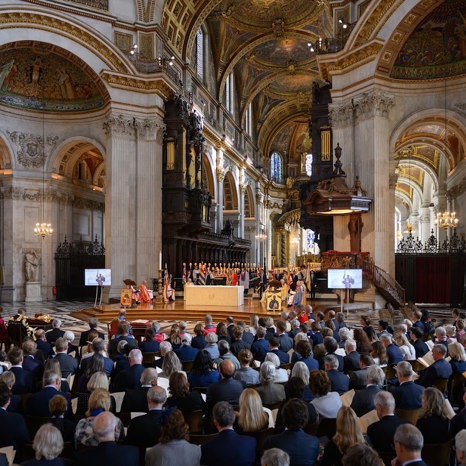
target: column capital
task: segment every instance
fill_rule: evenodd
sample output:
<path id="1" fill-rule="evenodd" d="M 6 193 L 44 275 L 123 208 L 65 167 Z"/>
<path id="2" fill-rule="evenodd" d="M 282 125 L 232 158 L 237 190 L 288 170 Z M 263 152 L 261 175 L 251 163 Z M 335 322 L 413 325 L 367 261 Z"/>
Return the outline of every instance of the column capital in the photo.
<path id="1" fill-rule="evenodd" d="M 166 126 L 163 120 L 160 116 L 149 118 L 134 118 L 133 124 L 139 135 L 141 135 L 147 139 L 145 140 L 155 140 L 157 136 L 158 131 L 160 130 L 164 131 Z"/>
<path id="2" fill-rule="evenodd" d="M 354 108 L 352 100 L 340 103 L 329 104 L 329 114 L 330 120 L 334 129 L 343 128 L 349 126 L 353 123 L 354 117 Z"/>
<path id="3" fill-rule="evenodd" d="M 388 119 L 390 109 L 394 106 L 394 96 L 377 89 L 373 90 L 362 94 L 353 100 L 356 117 L 362 120 L 372 118 L 376 116 L 381 116 Z"/>
<path id="4" fill-rule="evenodd" d="M 135 118 L 129 115 L 126 115 L 121 113 L 117 114 L 112 113 L 103 121 L 103 129 L 107 135 L 115 134 L 131 136 L 135 136 Z"/>
<path id="5" fill-rule="evenodd" d="M 216 171 L 217 181 L 221 183 L 222 182 L 224 181 L 225 175 L 225 171 L 222 167 L 218 166 L 217 165 Z"/>

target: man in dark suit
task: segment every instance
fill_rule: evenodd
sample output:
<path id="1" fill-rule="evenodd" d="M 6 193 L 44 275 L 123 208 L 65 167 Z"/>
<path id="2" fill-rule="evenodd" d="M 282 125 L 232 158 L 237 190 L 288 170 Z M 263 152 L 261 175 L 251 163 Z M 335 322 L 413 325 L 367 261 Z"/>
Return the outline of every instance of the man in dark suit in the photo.
<path id="1" fill-rule="evenodd" d="M 356 371 L 360 369 L 359 364 L 360 359 L 360 355 L 356 348 L 356 344 L 355 340 L 351 339 L 347 339 L 345 342 L 345 347 L 346 355 L 343 359 L 344 363 L 344 371 L 347 375 L 350 372 Z"/>
<path id="2" fill-rule="evenodd" d="M 244 331 L 243 327 L 237 325 L 233 326 L 233 335 L 231 339 L 230 347 L 230 351 L 237 357 L 238 357 L 240 351 L 244 349 L 249 350 L 251 346 L 250 344 L 243 340 Z"/>
<path id="3" fill-rule="evenodd" d="M 328 336 L 323 339 L 323 342 L 326 355 L 334 355 L 337 359 L 339 364 L 337 369 L 342 373 L 344 369 L 344 361 L 342 356 L 336 353 L 338 349 L 338 344 L 336 340 L 332 336 Z M 319 367 L 324 369 L 324 356 L 319 359 Z"/>
<path id="4" fill-rule="evenodd" d="M 216 438 L 202 444 L 201 449 L 202 454 L 200 464 L 208 466 L 216 466 L 220 465 L 227 466 L 254 466 L 256 457 L 256 439 L 252 437 L 239 435 L 233 430 L 233 425 L 235 418 L 233 407 L 227 401 L 222 401 L 215 404 L 213 411 L 213 422 L 219 433 Z"/>
<path id="5" fill-rule="evenodd" d="M 418 384 L 424 387 L 431 387 L 437 380 L 442 379 L 448 379 L 452 374 L 452 367 L 445 359 L 447 351 L 446 346 L 440 343 L 434 345 L 432 349 L 432 355 L 435 362 L 425 370 L 417 381 Z"/>
<path id="6" fill-rule="evenodd" d="M 174 350 L 177 355 L 181 361 L 194 361 L 195 358 L 199 350 L 191 346 L 191 342 L 192 338 L 190 334 L 186 333 L 181 337 L 181 346 Z"/>
<path id="7" fill-rule="evenodd" d="M 411 364 L 406 361 L 401 361 L 397 366 L 396 370 L 398 381 L 400 385 L 391 390 L 395 400 L 396 408 L 401 409 L 418 409 L 422 407 L 422 396 L 424 389 L 423 387 L 414 383 L 413 379 L 414 373 Z"/>
<path id="8" fill-rule="evenodd" d="M 279 342 L 279 349 L 285 353 L 288 353 L 289 350 L 293 348 L 293 344 L 294 344 L 293 340 L 286 332 L 286 323 L 282 320 L 280 320 L 276 322 L 277 335 Z"/>
<path id="9" fill-rule="evenodd" d="M 45 334 L 45 330 L 43 328 L 39 328 L 35 331 L 35 335 L 34 333 L 36 339 L 37 349 L 42 353 L 43 359 L 47 359 L 48 357 L 53 355 L 53 348 L 51 344 L 47 342 Z"/>
<path id="10" fill-rule="evenodd" d="M 12 388 L 13 394 L 18 395 L 25 393 L 31 393 L 35 391 L 34 381 L 31 373 L 23 368 L 23 351 L 19 348 L 13 345 L 8 352 L 8 359 L 12 365 L 9 370 L 15 375 L 15 383 Z"/>
<path id="11" fill-rule="evenodd" d="M 93 428 L 94 434 L 99 443 L 97 447 L 85 449 L 76 453 L 73 464 L 76 466 L 100 466 L 104 465 L 121 466 L 139 466 L 139 451 L 137 447 L 126 445 L 117 444 L 115 441 L 115 431 L 118 420 L 111 412 L 103 412 L 96 417 L 93 424 Z"/>
<path id="12" fill-rule="evenodd" d="M 266 354 L 269 350 L 269 344 L 265 337 L 266 331 L 265 327 L 259 326 L 256 332 L 256 341 L 253 342 L 251 346 L 251 351 L 254 357 L 254 359 L 263 362 Z"/>
<path id="13" fill-rule="evenodd" d="M 335 354 L 331 354 L 324 357 L 324 368 L 330 380 L 331 384 L 331 390 L 339 393 L 340 395 L 348 391 L 349 387 L 349 380 L 348 376 L 338 370 L 339 364 Z"/>
<path id="14" fill-rule="evenodd" d="M 79 346 L 81 347 L 87 345 L 88 341 L 88 337 L 89 333 L 93 330 L 96 330 L 98 333 L 98 337 L 104 340 L 106 338 L 105 337 L 104 333 L 98 331 L 97 326 L 98 328 L 98 322 L 97 318 L 93 317 L 89 320 L 88 324 L 89 326 L 89 330 L 82 332 L 80 337 Z"/>
<path id="15" fill-rule="evenodd" d="M 388 360 L 388 364 L 396 364 L 403 360 L 403 356 L 398 346 L 392 343 L 392 336 L 388 333 L 383 333 L 379 338 L 386 348 Z"/>
<path id="16" fill-rule="evenodd" d="M 45 335 L 48 343 L 52 345 L 54 345 L 57 339 L 64 336 L 65 332 L 64 331 L 60 329 L 62 322 L 60 319 L 53 319 L 52 324 L 52 329 L 45 332 Z"/>
<path id="17" fill-rule="evenodd" d="M 280 361 L 280 364 L 287 364 L 291 361 L 290 360 L 289 354 L 279 349 L 279 340 L 278 338 L 274 336 L 274 337 L 270 338 L 268 342 L 269 344 L 269 352 L 273 353 L 277 355 Z"/>
<path id="18" fill-rule="evenodd" d="M 367 434 L 374 449 L 380 452 L 393 452 L 393 457 L 395 457 L 395 450 L 393 440 L 396 429 L 401 425 L 407 422 L 394 414 L 395 406 L 395 401 L 392 394 L 386 391 L 381 391 L 375 395 L 374 401 L 375 407 L 379 420 L 368 427 Z"/>
<path id="19" fill-rule="evenodd" d="M 241 382 L 238 381 L 233 378 L 235 371 L 235 365 L 231 360 L 227 359 L 220 364 L 220 370 L 221 380 L 209 386 L 207 390 L 205 410 L 205 424 L 208 431 L 211 427 L 210 422 L 213 408 L 218 401 L 226 401 L 234 405 L 239 405 L 239 398 L 244 388 Z"/>
<path id="20" fill-rule="evenodd" d="M 77 359 L 67 354 L 68 342 L 63 338 L 61 337 L 56 340 L 55 345 L 56 354 L 55 358 L 59 361 L 63 379 L 66 378 L 70 375 L 75 373 L 78 366 Z"/>
<path id="21" fill-rule="evenodd" d="M 44 417 L 48 417 L 50 416 L 48 404 L 51 398 L 56 395 L 61 395 L 67 399 L 68 403 L 67 417 L 71 416 L 71 405 L 70 394 L 60 391 L 61 383 L 61 379 L 58 374 L 52 371 L 45 371 L 42 380 L 42 384 L 43 388 L 39 391 L 33 394 L 28 398 L 27 403 L 26 414 L 33 416 Z"/>
<path id="22" fill-rule="evenodd" d="M 378 365 L 372 365 L 367 370 L 367 386 L 360 390 L 356 391 L 351 404 L 351 407 L 359 418 L 375 408 L 375 401 L 374 401 L 376 394 L 380 392 L 385 378 L 383 371 Z"/>
<path id="23" fill-rule="evenodd" d="M 113 392 L 123 391 L 127 389 L 134 389 L 139 388 L 141 384 L 140 381 L 141 376 L 144 370 L 144 366 L 142 364 L 142 359 L 143 359 L 141 351 L 138 349 L 132 349 L 129 354 L 128 358 L 130 366 L 129 369 L 123 370 L 118 373 L 115 378 L 114 382 L 112 383 L 111 390 Z"/>
<path id="24" fill-rule="evenodd" d="M 11 401 L 12 394 L 5 383 L 0 382 L 0 447 L 14 446 L 16 452 L 15 462 L 20 462 L 21 460 L 20 454 L 22 446 L 30 441 L 30 438 L 26 424 L 23 416 L 17 413 L 8 412 L 7 409 Z"/>
<path id="25" fill-rule="evenodd" d="M 230 337 L 230 341 L 233 337 L 233 333 L 235 325 L 233 317 L 230 316 L 226 318 L 226 322 L 228 335 Z"/>
<path id="26" fill-rule="evenodd" d="M 396 464 L 407 464 L 415 466 L 429 466 L 422 460 L 421 453 L 424 443 L 422 434 L 417 427 L 408 423 L 400 426 L 396 429 L 394 440 L 396 455 Z"/>
<path id="27" fill-rule="evenodd" d="M 278 448 L 286 452 L 290 457 L 290 464 L 312 465 L 316 462 L 320 447 L 318 439 L 315 437 L 307 434 L 302 430 L 308 423 L 309 417 L 307 405 L 302 399 L 291 398 L 283 407 L 281 412 L 286 429 L 284 432 L 267 438 L 264 445 L 264 451 L 273 448 Z"/>
<path id="28" fill-rule="evenodd" d="M 104 358 L 104 370 L 109 378 L 112 373 L 113 368 L 114 364 L 113 360 L 109 358 L 104 355 L 106 350 L 106 343 L 103 338 L 98 337 L 93 340 L 92 345 L 94 354 L 101 354 Z M 81 364 L 81 372 L 85 372 L 86 368 L 91 361 L 92 357 L 88 358 L 82 359 Z"/>
<path id="29" fill-rule="evenodd" d="M 371 357 L 371 356 L 364 354 L 360 355 L 359 370 L 352 372 L 350 376 L 349 389 L 353 389 L 357 390 L 365 387 L 367 383 L 367 368 L 375 363 Z"/>
<path id="30" fill-rule="evenodd" d="M 429 348 L 427 344 L 422 340 L 423 335 L 422 331 L 418 328 L 414 327 L 411 327 L 410 331 L 410 335 L 413 346 L 415 349 L 416 354 L 416 358 L 419 358 L 423 356 L 427 353 L 429 352 Z"/>
<path id="31" fill-rule="evenodd" d="M 140 383 L 141 381 L 141 387 L 136 389 L 129 389 L 125 391 L 121 409 L 122 412 L 148 412 L 147 393 L 150 388 L 157 385 L 157 370 L 151 367 L 145 369 L 141 376 Z"/>
<path id="32" fill-rule="evenodd" d="M 167 394 L 164 388 L 156 386 L 149 388 L 147 395 L 147 403 L 149 411 L 145 415 L 133 418 L 130 423 L 127 432 L 126 443 L 146 448 L 154 445 L 159 442 L 160 430 L 162 422 L 163 405 L 167 399 Z"/>
<path id="33" fill-rule="evenodd" d="M 43 373 L 43 363 L 38 359 L 34 356 L 37 354 L 37 345 L 32 339 L 28 339 L 22 343 L 23 355 L 23 361 L 22 365 L 24 369 L 30 372 L 33 379 L 34 386 L 37 386 L 37 383 L 41 380 Z"/>

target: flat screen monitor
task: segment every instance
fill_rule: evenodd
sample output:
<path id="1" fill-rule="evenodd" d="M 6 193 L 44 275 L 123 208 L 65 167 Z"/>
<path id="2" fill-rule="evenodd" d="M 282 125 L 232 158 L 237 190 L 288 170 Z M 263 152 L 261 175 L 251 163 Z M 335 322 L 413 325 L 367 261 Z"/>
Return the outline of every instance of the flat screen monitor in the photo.
<path id="1" fill-rule="evenodd" d="M 111 269 L 85 269 L 84 286 L 111 286 Z"/>
<path id="2" fill-rule="evenodd" d="M 362 269 L 328 269 L 328 288 L 339 289 L 344 289 L 348 288 L 357 289 L 362 289 Z"/>

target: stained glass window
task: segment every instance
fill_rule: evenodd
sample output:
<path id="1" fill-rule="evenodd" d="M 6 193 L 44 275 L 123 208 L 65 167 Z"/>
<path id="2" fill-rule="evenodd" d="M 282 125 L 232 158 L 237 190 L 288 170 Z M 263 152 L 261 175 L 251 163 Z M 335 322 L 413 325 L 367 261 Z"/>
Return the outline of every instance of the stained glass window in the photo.
<path id="1" fill-rule="evenodd" d="M 276 152 L 275 152 L 271 154 L 270 163 L 270 175 L 272 180 L 278 182 L 282 182 L 283 176 L 283 165 L 282 158 L 280 154 Z"/>

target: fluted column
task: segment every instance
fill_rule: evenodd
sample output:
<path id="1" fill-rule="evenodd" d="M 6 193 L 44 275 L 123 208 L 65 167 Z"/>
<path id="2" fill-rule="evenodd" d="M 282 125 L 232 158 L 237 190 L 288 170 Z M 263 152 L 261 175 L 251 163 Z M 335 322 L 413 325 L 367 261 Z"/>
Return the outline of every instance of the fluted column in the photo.
<path id="1" fill-rule="evenodd" d="M 223 228 L 223 220 L 224 198 L 224 188 L 223 184 L 225 173 L 223 163 L 223 151 L 220 147 L 217 151 L 216 169 L 217 187 L 218 198 L 217 207 L 217 227 L 216 232 L 220 233 Z"/>
<path id="2" fill-rule="evenodd" d="M 244 238 L 244 217 L 245 219 L 244 210 L 244 206 L 245 194 L 247 187 L 246 185 L 240 183 L 239 188 L 240 195 L 239 202 L 239 230 L 238 235 L 240 238 Z"/>

